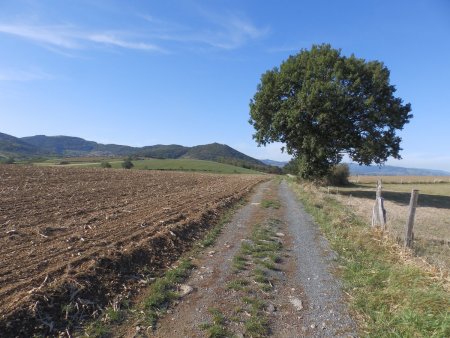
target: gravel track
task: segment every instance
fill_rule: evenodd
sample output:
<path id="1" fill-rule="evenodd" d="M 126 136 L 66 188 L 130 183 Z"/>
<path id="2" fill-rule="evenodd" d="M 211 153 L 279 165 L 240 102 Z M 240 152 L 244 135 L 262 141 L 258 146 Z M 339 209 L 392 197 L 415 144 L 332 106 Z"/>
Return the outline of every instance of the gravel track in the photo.
<path id="1" fill-rule="evenodd" d="M 307 304 L 303 318 L 303 326 L 308 329 L 304 334 L 310 337 L 357 337 L 356 324 L 350 316 L 343 296 L 341 282 L 331 273 L 337 255 L 331 250 L 328 242 L 320 233 L 317 226 L 298 201 L 287 183 L 283 181 L 279 188 L 279 194 L 281 201 L 285 206 L 285 220 L 289 225 L 290 232 L 294 239 L 294 246 L 293 251 L 297 266 L 296 277 L 303 288 L 305 300 Z"/>
<path id="2" fill-rule="evenodd" d="M 175 338 L 205 337 L 206 333 L 199 328 L 200 324 L 207 322 L 210 316 L 208 309 L 213 308 L 223 309 L 231 304 L 225 296 L 227 279 L 231 273 L 231 260 L 240 248 L 240 242 L 250 233 L 250 222 L 258 218 L 259 205 L 270 182 L 266 182 L 259 185 L 247 205 L 239 210 L 228 224 L 226 224 L 220 236 L 213 247 L 195 262 L 200 268 L 195 271 L 187 283 L 193 286 L 195 291 L 174 309 L 171 314 L 162 319 L 156 332 L 150 337 L 161 338 Z M 130 334 L 124 337 L 135 337 Z"/>
<path id="3" fill-rule="evenodd" d="M 151 337 L 208 337 L 207 332 L 198 328 L 201 324 L 212 320 L 207 309 L 216 308 L 228 318 L 232 318 L 235 310 L 242 302 L 242 293 L 228 290 L 226 286 L 229 281 L 237 278 L 231 267 L 231 259 L 238 251 L 243 240 L 248 240 L 251 229 L 256 224 L 262 224 L 271 219 L 278 219 L 280 223 L 281 240 L 283 244 L 283 261 L 278 265 L 279 270 L 273 272 L 274 289 L 265 295 L 260 295 L 270 310 L 264 310 L 270 325 L 270 336 L 283 338 L 304 337 L 357 337 L 356 325 L 350 315 L 341 288 L 340 282 L 331 272 L 334 266 L 335 255 L 311 218 L 305 211 L 285 181 L 280 184 L 274 181 L 259 186 L 248 205 L 238 211 L 230 223 L 226 225 L 215 245 L 197 258 L 195 264 L 199 267 L 186 282 L 194 291 L 182 299 L 159 323 L 158 328 Z M 227 327 L 238 337 L 247 337 L 241 321 L 227 320 Z M 280 209 L 265 208 L 260 205 L 261 200 L 281 201 Z M 117 335 L 123 337 L 135 337 L 132 326 L 126 335 Z M 248 318 L 245 314 L 241 314 L 243 322 Z M 250 277 L 249 282 L 254 283 Z"/>

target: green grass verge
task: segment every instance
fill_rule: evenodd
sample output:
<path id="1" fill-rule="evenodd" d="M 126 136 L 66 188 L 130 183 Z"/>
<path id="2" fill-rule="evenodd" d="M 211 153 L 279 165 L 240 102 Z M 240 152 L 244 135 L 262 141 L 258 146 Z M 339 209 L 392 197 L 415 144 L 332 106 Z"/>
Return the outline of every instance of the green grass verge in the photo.
<path id="1" fill-rule="evenodd" d="M 243 290 L 251 283 L 247 280 L 243 279 L 235 279 L 227 283 L 227 287 L 228 289 L 238 291 Z"/>
<path id="2" fill-rule="evenodd" d="M 270 219 L 263 223 L 254 225 L 252 232 L 249 238 L 242 242 L 240 250 L 233 258 L 233 266 L 235 270 L 235 277 L 228 282 L 227 289 L 238 292 L 242 303 L 235 309 L 230 317 L 232 321 L 242 324 L 245 330 L 245 337 L 266 337 L 270 335 L 270 324 L 268 314 L 266 311 L 267 304 L 263 299 L 267 298 L 269 293 L 274 291 L 275 279 L 271 270 L 278 270 L 276 264 L 281 262 L 280 253 L 282 249 L 282 244 L 276 236 L 276 230 L 280 223 L 278 219 Z M 241 316 L 244 311 L 249 316 Z M 205 328 L 211 328 L 214 323 L 214 318 L 213 323 Z"/>
<path id="3" fill-rule="evenodd" d="M 190 275 L 190 270 L 194 267 L 191 261 L 187 259 L 181 261 L 177 267 L 166 272 L 164 276 L 156 280 L 150 287 L 149 295 L 146 298 L 143 303 L 143 307 L 145 314 L 146 322 L 153 327 L 155 326 L 158 319 L 162 314 L 164 314 L 171 303 L 179 297 L 175 290 L 176 285 L 184 281 Z"/>
<path id="4" fill-rule="evenodd" d="M 246 336 L 251 337 L 267 337 L 270 333 L 270 329 L 269 322 L 265 313 L 264 312 L 266 305 L 264 302 L 255 297 L 244 297 L 243 300 L 244 303 L 250 306 L 249 311 L 250 317 L 244 324 L 246 331 Z"/>
<path id="5" fill-rule="evenodd" d="M 226 327 L 226 319 L 224 315 L 217 309 L 213 308 L 214 309 L 208 309 L 212 316 L 212 323 L 204 323 L 200 325 L 200 328 L 206 331 L 209 338 L 227 338 L 234 337 L 233 333 L 229 331 Z"/>
<path id="6" fill-rule="evenodd" d="M 275 200 L 262 200 L 261 202 L 261 206 L 264 208 L 268 208 L 279 209 L 281 205 L 279 201 Z"/>
<path id="7" fill-rule="evenodd" d="M 418 267 L 406 263 L 400 259 L 394 245 L 386 239 L 380 240 L 375 233 L 349 210 L 334 199 L 324 194 L 320 194 L 313 188 L 307 188 L 291 181 L 290 183 L 308 211 L 319 225 L 334 249 L 340 256 L 339 262 L 342 267 L 342 275 L 352 308 L 357 313 L 363 335 L 370 337 L 450 337 L 450 297 L 444 286 L 442 281 L 437 280 Z"/>
<path id="8" fill-rule="evenodd" d="M 235 272 L 237 272 L 241 270 L 245 270 L 246 266 L 247 258 L 244 256 L 239 254 L 235 256 L 234 255 L 232 262 L 233 267 L 235 270 Z"/>

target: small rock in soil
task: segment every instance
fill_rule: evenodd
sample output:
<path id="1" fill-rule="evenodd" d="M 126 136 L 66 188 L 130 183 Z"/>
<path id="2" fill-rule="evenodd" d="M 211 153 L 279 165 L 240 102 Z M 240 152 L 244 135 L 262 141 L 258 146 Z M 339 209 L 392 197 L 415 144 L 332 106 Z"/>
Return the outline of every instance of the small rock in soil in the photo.
<path id="1" fill-rule="evenodd" d="M 184 284 L 180 286 L 179 296 L 182 297 L 183 297 L 189 294 L 193 291 L 193 287 L 189 285 L 185 284 Z"/>
<path id="2" fill-rule="evenodd" d="M 299 311 L 303 309 L 303 305 L 301 300 L 297 298 L 290 296 L 289 299 L 290 303 Z"/>
<path id="3" fill-rule="evenodd" d="M 284 233 L 278 232 L 276 234 L 277 237 L 283 237 L 286 235 Z"/>
<path id="4" fill-rule="evenodd" d="M 274 305 L 273 304 L 269 304 L 267 307 L 267 312 L 272 313 L 276 311 L 276 309 Z"/>

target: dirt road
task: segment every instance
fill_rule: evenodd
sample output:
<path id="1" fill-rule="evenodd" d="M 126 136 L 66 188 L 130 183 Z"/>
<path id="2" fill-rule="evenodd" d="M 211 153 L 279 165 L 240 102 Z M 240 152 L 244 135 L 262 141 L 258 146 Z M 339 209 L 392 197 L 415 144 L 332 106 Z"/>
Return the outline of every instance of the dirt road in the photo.
<path id="1" fill-rule="evenodd" d="M 136 333 L 134 327 L 121 336 L 132 337 L 220 337 L 224 336 L 245 337 L 269 336 L 278 337 L 356 337 L 356 326 L 348 312 L 339 281 L 332 275 L 334 253 L 330 249 L 328 243 L 320 234 L 317 227 L 296 199 L 286 182 L 270 181 L 259 186 L 248 205 L 238 211 L 231 222 L 227 224 L 213 248 L 196 258 L 197 268 L 186 283 L 191 291 L 159 322 L 156 330 Z"/>

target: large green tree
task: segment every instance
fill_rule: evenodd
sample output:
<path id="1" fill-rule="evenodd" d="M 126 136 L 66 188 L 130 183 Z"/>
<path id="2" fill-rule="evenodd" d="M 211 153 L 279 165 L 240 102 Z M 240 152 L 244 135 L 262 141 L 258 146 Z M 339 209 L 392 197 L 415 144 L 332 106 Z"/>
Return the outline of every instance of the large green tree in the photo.
<path id="1" fill-rule="evenodd" d="M 323 177 L 328 174 L 331 168 L 342 160 L 344 153 L 360 164 L 383 164 L 389 157 L 400 158 L 400 146 L 401 138 L 396 134 L 412 117 L 410 104 L 403 104 L 402 99 L 394 96 L 396 90 L 389 80 L 390 71 L 379 61 L 366 61 L 353 55 L 348 57 L 341 55 L 341 51 L 334 49 L 328 44 L 315 45 L 309 50 L 301 50 L 297 55 L 291 56 L 278 67 L 263 73 L 256 93 L 250 103 L 250 122 L 256 131 L 253 136 L 259 146 L 274 142 L 281 142 L 285 144 L 287 153 L 294 155 L 297 160 L 300 175 L 305 178 L 313 179 Z"/>

